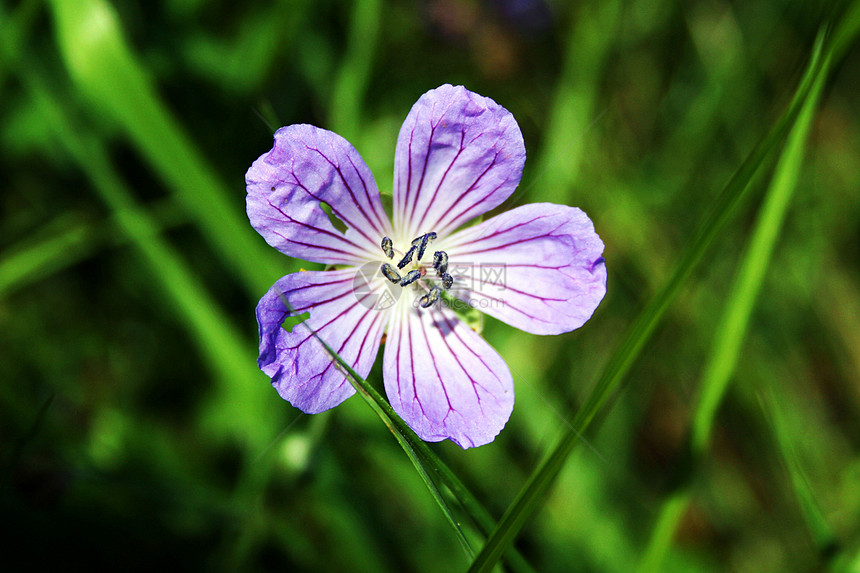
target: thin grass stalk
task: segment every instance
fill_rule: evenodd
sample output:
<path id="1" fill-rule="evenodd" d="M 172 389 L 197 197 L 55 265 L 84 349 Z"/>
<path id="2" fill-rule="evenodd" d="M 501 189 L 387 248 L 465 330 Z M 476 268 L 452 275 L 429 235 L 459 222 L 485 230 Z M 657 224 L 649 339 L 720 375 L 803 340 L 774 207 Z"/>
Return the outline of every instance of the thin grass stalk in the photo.
<path id="1" fill-rule="evenodd" d="M 615 391 L 662 319 L 667 309 L 681 288 L 715 242 L 716 237 L 733 214 L 738 203 L 745 197 L 761 167 L 794 124 L 817 75 L 821 61 L 821 40 L 818 41 L 812 55 L 810 63 L 789 107 L 772 129 L 750 153 L 732 177 L 717 199 L 708 217 L 699 229 L 666 286 L 649 302 L 629 329 L 618 348 L 613 354 L 586 403 L 577 413 L 571 426 L 565 429 L 558 443 L 534 471 L 509 508 L 470 568 L 472 572 L 489 571 L 497 562 L 501 554 L 512 542 L 519 531 L 544 500 L 552 484 L 581 436 Z"/>
<path id="2" fill-rule="evenodd" d="M 351 21 L 346 51 L 334 81 L 333 91 L 329 108 L 329 114 L 332 130 L 352 142 L 359 142 L 361 125 L 361 105 L 369 84 L 380 26 L 382 11 L 382 0 L 365 0 L 354 4 L 351 15 Z"/>
<path id="3" fill-rule="evenodd" d="M 187 325 L 207 364 L 222 383 L 219 390 L 223 396 L 215 401 L 234 405 L 230 415 L 223 414 L 217 426 L 232 428 L 236 435 L 262 446 L 271 434 L 271 429 L 260 423 L 260 413 L 266 411 L 266 403 L 257 373 L 244 365 L 255 355 L 253 347 L 241 344 L 242 337 L 208 292 L 207 288 L 198 281 L 179 256 L 159 235 L 160 228 L 134 200 L 132 194 L 111 165 L 106 151 L 100 142 L 79 125 L 72 126 L 58 99 L 51 94 L 37 75 L 32 65 L 19 75 L 62 144 L 92 181 L 94 189 L 113 211 L 119 228 L 130 237 L 151 272 L 153 283 L 161 288 L 183 318 L 182 324 Z M 246 416 L 237 416 L 236 412 L 244 412 Z"/>
<path id="4" fill-rule="evenodd" d="M 219 255 L 237 275 L 251 296 L 257 297 L 283 272 L 275 254 L 269 250 L 248 224 L 243 212 L 242 183 L 237 181 L 238 194 L 227 187 L 200 153 L 192 140 L 162 102 L 147 74 L 124 38 L 121 23 L 113 7 L 104 0 L 54 0 L 48 3 L 52 9 L 60 51 L 71 77 L 94 111 L 115 121 L 125 132 L 141 154 L 168 185 Z"/>
<path id="5" fill-rule="evenodd" d="M 839 544 L 833 529 L 824 515 L 817 501 L 817 497 L 811 485 L 788 428 L 790 422 L 772 386 L 763 391 L 758 393 L 758 400 L 764 416 L 769 423 L 780 456 L 789 475 L 791 486 L 809 533 L 823 561 L 833 561 L 839 551 Z"/>
<path id="6" fill-rule="evenodd" d="M 397 414 L 373 386 L 362 377 L 307 324 L 305 319 L 300 323 L 319 341 L 356 390 L 393 434 L 407 455 L 442 511 L 470 558 L 474 558 L 474 552 L 465 536 L 459 523 L 442 495 L 437 482 L 445 485 L 451 492 L 485 536 L 489 533 L 492 520 L 489 514 L 453 472 L 432 451 Z M 509 565 L 514 571 L 523 572 L 533 571 L 531 566 L 512 548 L 506 555 Z M 281 300 L 286 308 L 292 312 L 290 302 L 281 294 Z"/>
<path id="7" fill-rule="evenodd" d="M 687 441 L 689 450 L 682 460 L 676 489 L 664 503 L 640 566 L 642 572 L 660 571 L 672 539 L 691 498 L 690 486 L 697 470 L 708 451 L 717 411 L 725 396 L 739 360 L 750 319 L 772 258 L 773 251 L 798 182 L 807 137 L 810 131 L 825 80 L 829 76 L 830 53 L 825 57 L 786 144 L 765 197 L 764 203 L 716 331 L 713 348 L 702 377 L 701 392 L 695 411 L 691 428 Z"/>

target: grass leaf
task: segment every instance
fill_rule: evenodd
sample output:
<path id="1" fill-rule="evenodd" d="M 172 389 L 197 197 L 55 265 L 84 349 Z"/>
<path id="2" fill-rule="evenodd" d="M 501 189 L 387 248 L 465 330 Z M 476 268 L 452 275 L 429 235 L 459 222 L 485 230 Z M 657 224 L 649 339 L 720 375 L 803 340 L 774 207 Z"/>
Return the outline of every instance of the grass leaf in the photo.
<path id="1" fill-rule="evenodd" d="M 474 558 L 474 552 L 460 525 L 458 520 L 445 500 L 439 487 L 442 483 L 448 488 L 483 533 L 488 534 L 492 525 L 492 520 L 489 514 L 450 469 L 432 451 L 396 413 L 375 388 L 356 372 L 303 320 L 301 324 L 316 338 L 342 370 L 356 390 L 392 433 L 407 455 L 436 502 L 469 557 Z M 508 555 L 509 564 L 513 570 L 523 572 L 531 571 L 531 567 L 516 551 L 510 551 Z M 287 309 L 293 314 L 291 305 L 285 296 L 281 295 L 281 299 Z"/>
<path id="2" fill-rule="evenodd" d="M 282 272 L 275 252 L 266 246 L 248 224 L 242 209 L 243 184 L 237 180 L 234 192 L 224 185 L 180 125 L 163 104 L 147 75 L 124 38 L 120 23 L 112 6 L 103 0 L 82 0 L 71 2 L 57 0 L 51 2 L 60 49 L 71 77 L 99 116 L 105 114 L 122 128 L 140 152 L 173 190 L 175 196 L 209 240 L 215 250 L 241 278 L 250 295 L 259 297 Z"/>
<path id="3" fill-rule="evenodd" d="M 665 312 L 692 272 L 703 259 L 707 251 L 714 245 L 716 237 L 733 213 L 735 207 L 751 187 L 757 174 L 767 158 L 794 124 L 802 107 L 806 102 L 821 65 L 821 46 L 819 42 L 816 46 L 806 73 L 789 108 L 772 129 L 748 156 L 725 187 L 676 268 L 670 280 L 648 304 L 628 330 L 626 335 L 610 359 L 590 396 L 556 446 L 534 471 L 469 569 L 474 572 L 487 572 L 494 566 L 504 549 L 510 545 L 525 522 L 541 505 L 550 487 L 579 439 L 616 390 L 663 317 Z"/>
<path id="4" fill-rule="evenodd" d="M 664 557 L 691 496 L 687 489 L 699 463 L 709 446 L 715 417 L 739 361 L 750 318 L 763 283 L 779 233 L 798 182 L 807 138 L 813 122 L 824 83 L 830 70 L 830 53 L 824 58 L 789 136 L 765 196 L 763 205 L 715 334 L 713 347 L 702 377 L 700 393 L 687 443 L 690 449 L 684 462 L 690 466 L 683 469 L 684 478 L 663 506 L 639 570 L 648 572 L 661 570 Z M 823 34 L 819 39 L 819 47 L 823 39 Z"/>

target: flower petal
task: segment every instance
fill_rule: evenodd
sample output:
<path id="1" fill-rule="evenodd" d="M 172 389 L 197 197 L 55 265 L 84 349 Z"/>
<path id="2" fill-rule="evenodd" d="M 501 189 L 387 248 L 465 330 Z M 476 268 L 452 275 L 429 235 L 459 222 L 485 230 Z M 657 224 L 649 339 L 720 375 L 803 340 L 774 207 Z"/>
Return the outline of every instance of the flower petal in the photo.
<path id="1" fill-rule="evenodd" d="M 274 148 L 256 160 L 246 174 L 247 196 L 247 212 L 252 225 L 271 245 L 289 256 L 329 264 L 353 264 L 379 254 L 381 237 L 391 234 L 389 220 L 383 209 L 375 180 L 358 152 L 346 140 L 334 133 L 309 125 L 292 125 L 279 129 L 274 136 Z M 322 203 L 329 205 L 333 213 L 348 229 L 344 233 L 337 229 L 323 209 Z"/>
<path id="2" fill-rule="evenodd" d="M 272 384 L 283 398 L 306 413 L 318 413 L 338 405 L 355 392 L 352 385 L 317 338 L 310 332 L 311 328 L 360 375 L 366 378 L 375 360 L 389 311 L 378 308 L 377 301 L 379 281 L 365 282 L 357 268 L 336 271 L 300 272 L 291 274 L 279 279 L 260 301 L 256 310 L 260 333 L 259 367 L 272 378 Z M 309 313 L 305 323 L 292 326 L 291 332 L 282 326 L 286 318 L 299 316 Z"/>
<path id="3" fill-rule="evenodd" d="M 546 203 L 521 206 L 456 233 L 436 246 L 449 254 L 449 271 L 455 279 L 452 294 L 469 305 L 524 331 L 536 334 L 558 334 L 580 328 L 591 316 L 606 293 L 606 268 L 602 254 L 604 246 L 587 215 L 578 208 Z"/>
<path id="4" fill-rule="evenodd" d="M 424 441 L 450 439 L 465 449 L 491 442 L 504 426 L 511 415 L 514 399 L 512 378 L 506 363 L 490 345 L 467 326 L 450 310 L 438 304 L 428 309 L 419 309 L 403 300 L 397 306 L 390 322 L 383 362 L 386 393 L 393 408 Z"/>
<path id="5" fill-rule="evenodd" d="M 525 159 L 525 150 L 521 131 L 512 115 L 494 101 L 457 86 L 444 85 L 422 95 L 412 108 L 400 130 L 395 157 L 395 181 L 393 193 L 394 227 L 405 234 L 398 239 L 408 241 L 422 233 L 437 232 L 440 237 L 470 220 L 499 205 L 510 196 L 520 181 Z"/>

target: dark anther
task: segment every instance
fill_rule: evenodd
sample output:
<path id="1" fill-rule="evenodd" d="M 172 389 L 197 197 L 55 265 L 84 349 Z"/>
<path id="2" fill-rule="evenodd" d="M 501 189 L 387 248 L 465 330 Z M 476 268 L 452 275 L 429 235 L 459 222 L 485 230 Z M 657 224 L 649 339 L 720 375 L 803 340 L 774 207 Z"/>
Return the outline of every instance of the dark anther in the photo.
<path id="1" fill-rule="evenodd" d="M 394 283 L 400 283 L 401 277 L 399 273 L 388 263 L 384 263 L 381 267 L 381 271 L 384 276 L 389 280 Z"/>
<path id="2" fill-rule="evenodd" d="M 419 305 L 423 308 L 428 308 L 440 299 L 441 289 L 437 286 L 433 286 L 428 293 L 419 298 Z"/>
<path id="3" fill-rule="evenodd" d="M 382 250 L 389 259 L 393 258 L 394 253 L 393 248 L 393 244 L 392 239 L 386 236 L 382 238 L 381 245 Z"/>
<path id="4" fill-rule="evenodd" d="M 433 266 L 437 271 L 440 277 L 447 272 L 448 264 L 448 256 L 446 252 L 442 251 L 436 251 L 434 254 L 434 261 Z"/>
<path id="5" fill-rule="evenodd" d="M 420 262 L 424 255 L 427 246 L 430 240 L 434 240 L 438 235 L 434 232 L 430 232 L 419 237 L 413 240 L 412 245 L 419 248 L 418 252 L 417 261 Z"/>
<path id="6" fill-rule="evenodd" d="M 398 261 L 397 267 L 402 269 L 411 262 L 413 254 L 417 248 L 416 246 L 412 246 L 406 253 L 399 263 Z"/>
<path id="7" fill-rule="evenodd" d="M 453 285 L 453 276 L 447 273 L 442 273 L 442 277 L 443 285 L 446 290 L 451 288 Z"/>
<path id="8" fill-rule="evenodd" d="M 421 272 L 417 269 L 409 272 L 400 282 L 400 286 L 406 286 L 418 280 L 421 276 Z"/>

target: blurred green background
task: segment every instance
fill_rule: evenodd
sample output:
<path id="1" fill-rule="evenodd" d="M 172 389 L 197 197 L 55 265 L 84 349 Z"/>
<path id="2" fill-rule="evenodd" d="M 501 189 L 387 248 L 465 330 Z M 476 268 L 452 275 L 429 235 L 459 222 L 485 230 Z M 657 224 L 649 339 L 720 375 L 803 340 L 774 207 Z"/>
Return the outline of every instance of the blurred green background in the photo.
<path id="1" fill-rule="evenodd" d="M 448 442 L 430 446 L 498 519 L 581 406 L 639 311 L 663 288 L 732 174 L 788 107 L 823 24 L 833 33 L 857 5 L 779 0 L 669 2 L 525 0 L 267 0 L 248 4 L 216 0 L 5 0 L 0 3 L 0 503 L 3 570 L 38 570 L 43 566 L 206 571 L 446 571 L 467 569 L 471 561 L 398 444 L 360 397 L 322 415 L 305 416 L 280 399 L 256 366 L 255 302 L 278 277 L 309 265 L 275 253 L 250 227 L 244 213 L 244 173 L 281 125 L 307 122 L 335 131 L 356 145 L 384 190 L 390 190 L 396 132 L 419 95 L 443 83 L 462 84 L 510 109 L 523 130 L 529 156 L 522 184 L 508 206 L 543 200 L 582 207 L 607 245 L 609 293 L 591 321 L 574 333 L 553 337 L 529 336 L 488 318 L 484 334 L 511 366 L 518 395 L 513 417 L 495 443 L 465 452 Z M 834 60 L 795 152 L 767 161 L 701 263 L 686 278 L 658 329 L 571 456 L 539 511 L 526 521 L 514 547 L 537 571 L 771 571 L 860 570 L 860 54 L 847 43 Z M 787 192 L 786 207 L 770 215 L 772 253 L 746 249 L 772 196 Z M 737 286 L 744 264 L 758 274 L 746 304 Z M 476 552 L 485 539 L 456 506 Z M 687 455 L 699 436 L 706 436 L 699 456 Z M 378 363 L 368 381 L 382 388 Z"/>

